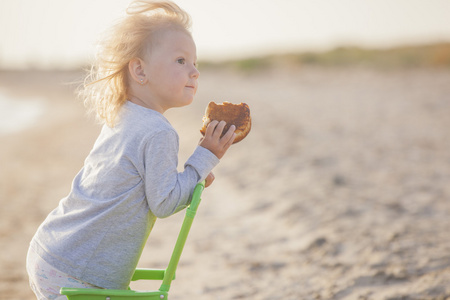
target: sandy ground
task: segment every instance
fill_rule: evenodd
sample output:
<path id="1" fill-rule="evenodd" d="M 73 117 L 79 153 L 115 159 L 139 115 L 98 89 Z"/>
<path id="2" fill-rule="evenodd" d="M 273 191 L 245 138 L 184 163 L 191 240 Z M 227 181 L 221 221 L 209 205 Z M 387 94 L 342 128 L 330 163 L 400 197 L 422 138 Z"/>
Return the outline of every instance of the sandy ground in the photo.
<path id="1" fill-rule="evenodd" d="M 171 299 L 450 299 L 450 72 L 431 70 L 376 71 L 365 69 L 313 69 L 263 71 L 253 74 L 239 74 L 229 71 L 203 71 L 196 102 L 189 107 L 171 111 L 166 114 L 181 136 L 180 166 L 198 143 L 202 112 L 209 101 L 247 102 L 252 109 L 253 129 L 248 138 L 232 147 L 215 171 L 217 181 L 206 190 L 171 289 Z M 0 159 L 0 299 L 34 299 L 27 285 L 25 258 L 29 241 L 40 223 L 68 191 L 73 178 L 80 168 L 99 131 L 99 127 L 84 115 L 83 106 L 74 99 L 73 86 L 60 84 L 80 77 L 78 73 L 62 72 L 0 72 L 0 87 L 6 88 L 13 97 L 40 96 L 48 103 L 48 111 L 38 124 L 19 133 L 1 136 Z M 140 266 L 162 268 L 166 265 L 183 217 L 182 213 L 157 222 L 141 258 Z M 137 289 L 156 289 L 159 283 L 140 282 L 131 286 Z"/>

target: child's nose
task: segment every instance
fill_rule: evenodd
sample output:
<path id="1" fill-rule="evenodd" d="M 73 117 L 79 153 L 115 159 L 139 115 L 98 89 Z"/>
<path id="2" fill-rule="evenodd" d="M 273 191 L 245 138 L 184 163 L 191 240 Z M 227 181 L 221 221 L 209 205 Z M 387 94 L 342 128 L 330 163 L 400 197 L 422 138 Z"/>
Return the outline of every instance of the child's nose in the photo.
<path id="1" fill-rule="evenodd" d="M 196 67 L 194 65 L 191 75 L 191 77 L 196 78 L 198 78 L 200 74 L 200 73 Z"/>

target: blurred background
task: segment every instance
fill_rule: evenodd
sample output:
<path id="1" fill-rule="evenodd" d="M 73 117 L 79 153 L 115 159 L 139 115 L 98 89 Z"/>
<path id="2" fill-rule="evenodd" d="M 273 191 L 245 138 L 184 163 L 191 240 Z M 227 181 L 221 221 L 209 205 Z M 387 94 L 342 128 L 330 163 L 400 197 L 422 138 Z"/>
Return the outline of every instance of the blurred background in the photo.
<path id="1" fill-rule="evenodd" d="M 251 134 L 243 141 L 233 146 L 216 169 L 216 182 L 204 192 L 203 201 L 184 251 L 173 287 L 172 299 L 389 299 L 450 299 L 450 241 L 448 237 L 450 206 L 450 25 L 450 2 L 445 0 L 421 1 L 417 0 L 375 1 L 232 0 L 228 1 L 180 0 L 178 4 L 191 14 L 200 65 L 200 86 L 194 103 L 188 107 L 167 112 L 167 117 L 180 134 L 180 169 L 197 144 L 204 110 L 209 101 L 247 102 L 251 109 L 253 122 Z M 103 32 L 123 16 L 130 1 L 83 0 L 75 1 L 38 0 L 0 1 L 0 237 L 0 299 L 33 299 L 25 269 L 25 259 L 29 241 L 47 215 L 69 191 L 72 179 L 80 169 L 101 127 L 85 114 L 83 105 L 74 92 L 83 80 L 84 70 L 93 61 L 97 43 Z M 157 221 L 140 262 L 141 267 L 163 267 L 167 264 L 183 215 Z M 139 288 L 148 288 L 145 282 Z"/>
<path id="2" fill-rule="evenodd" d="M 266 54 L 307 51 L 322 51 L 344 46 L 354 46 L 379 49 L 400 46 L 426 44 L 440 42 L 448 42 L 450 31 L 448 13 L 450 5 L 446 0 L 435 0 L 429 3 L 418 0 L 379 1 L 366 3 L 354 0 L 332 1 L 319 0 L 313 3 L 306 1 L 282 0 L 278 2 L 249 0 L 244 1 L 232 0 L 225 2 L 198 0 L 185 0 L 177 3 L 190 13 L 194 20 L 193 31 L 198 48 L 199 58 L 222 61 L 227 59 L 260 56 Z M 95 52 L 96 43 L 102 32 L 123 16 L 130 1 L 126 0 L 109 1 L 103 0 L 58 1 L 54 0 L 18 0 L 16 1 L 3 1 L 0 5 L 1 44 L 0 49 L 0 63 L 3 69 L 46 68 L 59 69 L 76 68 L 89 62 Z"/>

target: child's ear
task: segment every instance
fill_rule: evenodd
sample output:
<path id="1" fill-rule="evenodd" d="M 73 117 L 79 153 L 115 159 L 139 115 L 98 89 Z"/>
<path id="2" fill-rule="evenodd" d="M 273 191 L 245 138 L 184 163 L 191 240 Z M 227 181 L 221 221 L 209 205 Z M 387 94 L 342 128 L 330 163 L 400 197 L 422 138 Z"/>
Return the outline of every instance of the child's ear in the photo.
<path id="1" fill-rule="evenodd" d="M 146 83 L 147 80 L 144 68 L 144 63 L 141 59 L 137 58 L 133 58 L 128 64 L 129 72 L 133 80 L 142 85 Z"/>

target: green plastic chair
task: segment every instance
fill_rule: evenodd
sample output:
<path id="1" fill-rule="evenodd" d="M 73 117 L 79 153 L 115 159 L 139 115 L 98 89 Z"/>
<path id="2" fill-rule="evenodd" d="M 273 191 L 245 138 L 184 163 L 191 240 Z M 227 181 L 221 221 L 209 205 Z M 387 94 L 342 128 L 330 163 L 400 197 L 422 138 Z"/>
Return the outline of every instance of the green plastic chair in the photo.
<path id="1" fill-rule="evenodd" d="M 144 280 L 163 280 L 159 290 L 153 291 L 135 291 L 130 289 L 126 290 L 106 289 L 97 289 L 69 288 L 65 287 L 61 288 L 60 293 L 67 296 L 68 300 L 135 300 L 139 299 L 144 300 L 168 299 L 168 294 L 172 280 L 175 279 L 175 272 L 182 252 L 189 232 L 198 207 L 201 201 L 201 195 L 205 186 L 205 181 L 196 185 L 192 197 L 191 203 L 186 210 L 186 214 L 169 263 L 167 269 L 136 269 L 131 281 Z"/>

